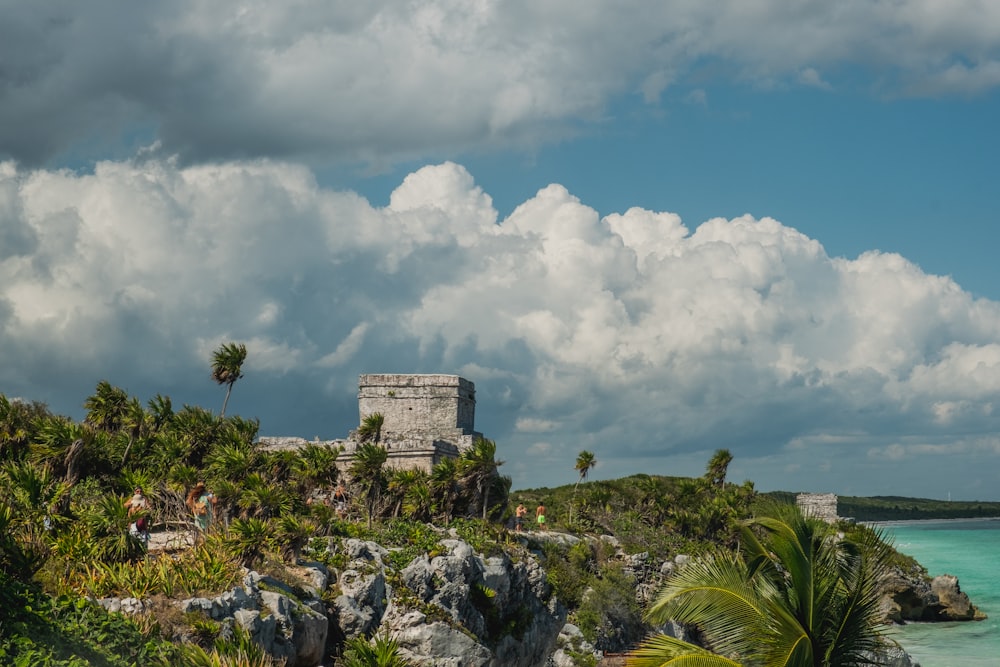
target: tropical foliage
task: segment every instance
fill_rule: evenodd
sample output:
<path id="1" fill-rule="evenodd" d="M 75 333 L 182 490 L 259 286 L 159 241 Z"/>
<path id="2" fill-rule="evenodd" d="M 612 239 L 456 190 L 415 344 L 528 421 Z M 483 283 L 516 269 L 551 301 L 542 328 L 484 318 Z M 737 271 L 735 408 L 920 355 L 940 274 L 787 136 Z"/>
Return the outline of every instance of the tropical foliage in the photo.
<path id="1" fill-rule="evenodd" d="M 220 415 L 224 417 L 233 386 L 237 381 L 243 377 L 242 366 L 247 356 L 247 350 L 245 344 L 229 343 L 224 343 L 213 353 L 212 364 L 212 378 L 219 384 L 227 387 L 226 393 Z"/>
<path id="2" fill-rule="evenodd" d="M 459 477 L 462 485 L 472 493 L 469 503 L 481 506 L 481 519 L 486 520 L 492 508 L 505 504 L 510 485 L 510 479 L 499 476 L 498 469 L 505 462 L 496 460 L 496 442 L 479 436 L 474 440 L 472 446 L 461 453 L 458 465 Z M 491 505 L 491 491 L 494 501 Z"/>
<path id="3" fill-rule="evenodd" d="M 398 646 L 394 640 L 382 635 L 377 635 L 369 642 L 365 637 L 360 636 L 348 642 L 341 664 L 345 667 L 409 667 L 410 663 L 400 655 Z"/>
<path id="4" fill-rule="evenodd" d="M 628 664 L 634 667 L 652 667 L 670 664 L 787 666 L 792 667 L 844 667 L 870 663 L 885 647 L 878 630 L 879 596 L 877 584 L 890 569 L 892 549 L 873 531 L 858 533 L 858 539 L 847 539 L 822 520 L 804 516 L 795 506 L 777 506 L 744 524 L 740 551 L 717 551 L 690 562 L 670 578 L 648 612 L 648 619 L 659 624 L 674 621 L 698 627 L 709 650 L 663 635 L 655 636 L 634 652 Z"/>
<path id="5" fill-rule="evenodd" d="M 443 458 L 429 472 L 389 468 L 381 414 L 367 415 L 356 434 L 362 442 L 346 464 L 341 449 L 313 443 L 292 451 L 270 451 L 259 445 L 257 420 L 225 414 L 232 386 L 242 375 L 245 347 L 227 343 L 213 360 L 212 377 L 228 389 L 220 414 L 195 406 L 175 406 L 169 397 L 158 394 L 145 403 L 103 379 L 83 402 L 86 417 L 80 422 L 50 412 L 44 405 L 0 397 L 0 664 L 81 665 L 46 641 L 62 642 L 80 655 L 103 656 L 94 638 L 105 635 L 114 654 L 144 656 L 141 664 L 248 665 L 261 658 L 216 646 L 207 632 L 199 632 L 200 646 L 177 650 L 161 639 L 186 634 L 162 617 L 145 628 L 113 619 L 91 605 L 78 606 L 78 598 L 206 596 L 238 585 L 245 567 L 277 571 L 295 564 L 300 557 L 331 559 L 327 541 L 343 536 L 372 540 L 393 547 L 389 559 L 400 568 L 415 557 L 439 552 L 444 525 L 486 556 L 522 540 L 503 528 L 513 504 L 548 505 L 551 528 L 615 535 L 626 553 L 647 552 L 655 559 L 678 553 L 705 554 L 711 545 L 736 545 L 755 498 L 752 485 L 725 482 L 729 453 L 722 449 L 709 463 L 705 476 L 691 479 L 639 475 L 621 480 L 586 481 L 597 460 L 591 452 L 581 451 L 574 468 L 580 477 L 568 487 L 511 492 L 511 478 L 501 475 L 496 442 L 480 437 L 457 458 Z M 604 650 L 624 650 L 629 644 L 619 630 L 642 623 L 629 574 L 598 546 L 582 544 L 574 547 L 545 547 L 546 568 L 554 593 L 571 608 L 571 618 Z M 153 531 L 193 531 L 193 517 L 185 502 L 186 492 L 201 479 L 216 495 L 215 521 L 196 547 L 181 549 L 166 557 L 153 557 L 129 531 L 130 517 L 123 504 L 137 485 L 146 492 Z M 346 517 L 331 502 L 331 489 L 342 481 L 349 489 Z M 394 653 L 377 639 L 367 646 L 383 657 Z M 84 635 L 67 638 L 64 620 L 69 618 Z M 95 664 L 127 664 L 100 656 Z M 353 655 L 365 659 L 367 649 L 358 644 Z"/>
<path id="6" fill-rule="evenodd" d="M 587 450 L 582 450 L 578 455 L 575 462 L 574 469 L 579 473 L 579 478 L 574 486 L 574 493 L 581 482 L 587 478 L 590 470 L 596 466 L 597 461 L 594 453 Z"/>
<path id="7" fill-rule="evenodd" d="M 625 550 L 631 552 L 648 552 L 656 558 L 679 553 L 695 554 L 716 543 L 735 546 L 739 532 L 739 522 L 748 517 L 756 494 L 751 482 L 715 486 L 706 477 L 692 478 L 667 477 L 641 474 L 614 480 L 591 481 L 565 487 L 519 490 L 510 494 L 510 506 L 515 507 L 519 502 L 532 509 L 541 502 L 547 507 L 548 527 L 555 530 L 617 535 Z"/>

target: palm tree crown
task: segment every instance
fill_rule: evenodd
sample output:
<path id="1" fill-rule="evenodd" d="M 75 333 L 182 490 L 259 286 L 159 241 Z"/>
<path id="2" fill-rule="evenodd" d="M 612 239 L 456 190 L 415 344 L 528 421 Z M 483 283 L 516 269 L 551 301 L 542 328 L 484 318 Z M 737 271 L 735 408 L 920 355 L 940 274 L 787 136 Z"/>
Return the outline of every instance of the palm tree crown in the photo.
<path id="1" fill-rule="evenodd" d="M 349 475 L 353 484 L 358 488 L 360 495 L 364 499 L 368 515 L 368 525 L 371 529 L 374 516 L 377 512 L 388 483 L 386 471 L 384 467 L 388 457 L 388 453 L 384 446 L 368 442 L 358 446 L 353 453 L 353 460 L 349 469 Z"/>
<path id="2" fill-rule="evenodd" d="M 505 463 L 495 459 L 496 445 L 494 441 L 479 436 L 473 442 L 472 446 L 462 452 L 459 461 L 459 469 L 463 485 L 473 491 L 475 495 L 481 502 L 482 518 L 486 519 L 488 514 L 490 490 L 493 483 L 498 474 L 498 467 Z"/>
<path id="3" fill-rule="evenodd" d="M 380 444 L 384 422 L 384 416 L 380 413 L 376 412 L 364 417 L 360 426 L 357 431 L 357 437 L 360 443 L 369 443 Z"/>
<path id="4" fill-rule="evenodd" d="M 241 369 L 247 355 L 247 350 L 244 344 L 226 343 L 213 353 L 212 370 L 212 377 L 218 384 L 228 386 L 220 417 L 224 417 L 226 409 L 233 385 L 243 376 Z"/>
<path id="5" fill-rule="evenodd" d="M 577 457 L 574 468 L 579 474 L 579 478 L 574 488 L 574 494 L 577 487 L 587 476 L 590 470 L 596 466 L 597 461 L 595 455 L 591 452 L 587 450 L 582 450 Z"/>
<path id="6" fill-rule="evenodd" d="M 712 486 L 724 488 L 728 467 L 734 457 L 728 449 L 718 449 L 712 456 L 707 465 L 705 478 Z"/>

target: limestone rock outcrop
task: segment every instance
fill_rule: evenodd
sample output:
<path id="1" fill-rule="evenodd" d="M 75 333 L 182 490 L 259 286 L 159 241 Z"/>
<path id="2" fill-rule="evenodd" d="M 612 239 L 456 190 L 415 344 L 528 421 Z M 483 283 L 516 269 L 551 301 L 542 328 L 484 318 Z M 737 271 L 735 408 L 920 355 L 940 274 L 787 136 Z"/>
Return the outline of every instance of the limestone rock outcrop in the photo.
<path id="1" fill-rule="evenodd" d="M 921 571 L 906 572 L 897 568 L 881 582 L 882 594 L 881 609 L 884 621 L 888 623 L 957 621 L 981 620 L 987 617 L 972 603 L 967 594 L 961 591 L 957 577 L 946 574 L 928 580 Z"/>
<path id="2" fill-rule="evenodd" d="M 234 627 L 243 628 L 264 650 L 290 667 L 314 667 L 320 664 L 326 652 L 329 622 L 324 606 L 317 596 L 306 595 L 304 599 L 285 583 L 250 570 L 245 576 L 241 585 L 212 598 L 199 597 L 180 600 L 174 603 L 183 613 L 199 613 L 219 623 L 223 635 L 231 635 Z M 148 611 L 152 606 L 134 598 L 107 598 L 96 601 L 109 611 L 132 615 Z M 305 569 L 312 580 L 325 582 L 327 576 L 322 565 L 316 564 Z"/>
<path id="3" fill-rule="evenodd" d="M 934 577 L 930 585 L 931 591 L 937 596 L 939 605 L 935 610 L 937 616 L 936 620 L 948 621 L 967 620 L 982 620 L 986 618 L 985 614 L 972 604 L 967 594 L 961 591 L 957 577 L 947 574 Z"/>
<path id="4" fill-rule="evenodd" d="M 526 552 L 515 561 L 509 553 L 487 558 L 475 553 L 467 543 L 458 539 L 442 539 L 440 554 L 422 556 L 411 561 L 399 574 L 401 590 L 392 591 L 389 607 L 381 618 L 381 629 L 397 641 L 403 653 L 416 664 L 487 666 L 543 665 L 554 649 L 557 637 L 565 622 L 567 612 L 554 597 L 543 570 L 536 559 Z"/>

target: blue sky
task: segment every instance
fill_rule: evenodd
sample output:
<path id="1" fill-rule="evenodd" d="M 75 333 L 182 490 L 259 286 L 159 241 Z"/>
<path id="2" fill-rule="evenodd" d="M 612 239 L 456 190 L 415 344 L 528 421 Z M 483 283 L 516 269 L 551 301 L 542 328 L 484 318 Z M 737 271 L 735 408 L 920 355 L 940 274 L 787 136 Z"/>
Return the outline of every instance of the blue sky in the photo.
<path id="1" fill-rule="evenodd" d="M 0 393 L 41 401 L 74 418 L 99 380 L 106 379 L 144 400 L 163 392 L 179 403 L 221 404 L 222 391 L 207 377 L 210 352 L 223 340 L 248 343 L 247 375 L 235 388 L 229 410 L 260 419 L 262 434 L 337 438 L 357 424 L 357 375 L 368 372 L 457 373 L 477 383 L 477 427 L 494 440 L 516 488 L 571 483 L 576 452 L 595 451 L 597 479 L 636 472 L 697 475 L 717 447 L 733 451 L 732 480 L 753 479 L 759 488 L 1000 501 L 1000 283 L 995 257 L 1000 166 L 1000 9 L 974 2 L 625 2 L 427 0 L 411 3 L 177 3 L 166 6 L 67 3 L 39 7 L 0 1 Z"/>

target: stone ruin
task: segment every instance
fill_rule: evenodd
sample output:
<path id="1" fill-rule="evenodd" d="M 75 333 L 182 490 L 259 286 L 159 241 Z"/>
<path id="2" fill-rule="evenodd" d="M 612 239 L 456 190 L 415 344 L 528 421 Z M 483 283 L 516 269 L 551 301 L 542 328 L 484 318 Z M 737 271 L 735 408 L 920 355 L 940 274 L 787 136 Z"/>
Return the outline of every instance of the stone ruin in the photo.
<path id="1" fill-rule="evenodd" d="M 838 496 L 832 493 L 824 494 L 801 493 L 796 496 L 796 504 L 802 510 L 805 515 L 815 517 L 823 520 L 831 524 L 837 523 L 839 519 L 838 514 Z"/>
<path id="2" fill-rule="evenodd" d="M 400 469 L 418 469 L 430 472 L 432 467 L 446 457 L 456 457 L 482 435 L 474 430 L 475 408 L 475 388 L 472 382 L 456 375 L 430 374 L 361 374 L 359 378 L 359 425 L 370 415 L 380 413 L 384 418 L 380 442 L 388 450 L 387 466 Z M 350 465 L 355 450 L 360 443 L 355 429 L 344 439 L 310 441 L 297 437 L 260 437 L 259 442 L 266 449 L 297 449 L 310 444 L 341 448 L 338 464 L 343 469 Z"/>

